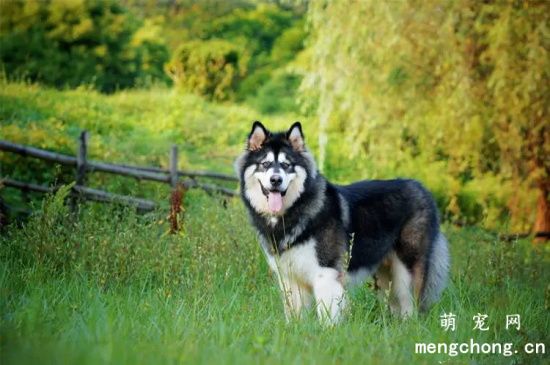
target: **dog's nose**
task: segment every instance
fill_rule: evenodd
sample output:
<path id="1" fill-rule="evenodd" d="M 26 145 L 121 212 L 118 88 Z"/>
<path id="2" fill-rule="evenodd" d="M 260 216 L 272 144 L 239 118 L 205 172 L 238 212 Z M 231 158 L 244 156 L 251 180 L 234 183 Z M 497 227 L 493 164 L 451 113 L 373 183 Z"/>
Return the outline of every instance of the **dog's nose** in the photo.
<path id="1" fill-rule="evenodd" d="M 270 179 L 271 184 L 273 187 L 277 187 L 281 185 L 283 181 L 282 177 L 279 175 L 272 175 Z"/>

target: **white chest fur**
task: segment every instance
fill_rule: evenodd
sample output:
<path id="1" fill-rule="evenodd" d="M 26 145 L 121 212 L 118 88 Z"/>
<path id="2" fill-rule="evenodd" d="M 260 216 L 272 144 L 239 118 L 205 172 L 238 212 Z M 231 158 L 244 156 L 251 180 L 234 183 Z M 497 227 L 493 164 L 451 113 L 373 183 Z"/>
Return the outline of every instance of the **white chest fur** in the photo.
<path id="1" fill-rule="evenodd" d="M 345 304 L 344 291 L 340 278 L 339 272 L 335 269 L 321 266 L 318 260 L 315 247 L 316 241 L 312 239 L 295 246 L 284 252 L 279 257 L 271 254 L 264 243 L 262 247 L 271 270 L 276 274 L 280 288 L 283 294 L 283 299 L 285 306 L 285 313 L 288 319 L 294 315 L 299 315 L 302 308 L 310 305 L 312 297 L 316 300 L 318 316 L 328 323 L 334 323 L 339 320 L 341 311 Z"/>
<path id="2" fill-rule="evenodd" d="M 277 272 L 284 277 L 288 277 L 305 285 L 312 285 L 315 278 L 323 269 L 319 264 L 315 248 L 316 242 L 312 239 L 307 242 L 291 248 L 281 254 L 279 258 L 275 260 Z"/>

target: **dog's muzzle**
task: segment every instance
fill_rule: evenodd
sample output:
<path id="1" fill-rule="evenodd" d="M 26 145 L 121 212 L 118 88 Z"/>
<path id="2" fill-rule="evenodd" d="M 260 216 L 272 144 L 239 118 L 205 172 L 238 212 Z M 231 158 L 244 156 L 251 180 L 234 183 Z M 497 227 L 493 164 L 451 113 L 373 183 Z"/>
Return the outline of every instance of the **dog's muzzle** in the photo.
<path id="1" fill-rule="evenodd" d="M 283 198 L 286 194 L 286 190 L 282 191 L 277 187 L 273 187 L 270 189 L 266 189 L 260 181 L 260 185 L 263 193 L 266 197 L 268 202 L 269 211 L 273 214 L 278 214 L 282 212 L 283 206 Z M 282 177 L 281 182 L 282 184 Z"/>

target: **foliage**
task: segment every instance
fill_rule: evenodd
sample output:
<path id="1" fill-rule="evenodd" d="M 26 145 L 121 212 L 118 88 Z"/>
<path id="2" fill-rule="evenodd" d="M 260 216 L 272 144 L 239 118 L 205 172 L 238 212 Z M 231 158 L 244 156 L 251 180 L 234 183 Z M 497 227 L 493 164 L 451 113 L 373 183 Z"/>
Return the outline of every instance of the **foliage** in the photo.
<path id="1" fill-rule="evenodd" d="M 162 19 L 162 36 L 165 40 L 171 52 L 175 50 L 185 41 L 206 39 L 212 22 L 231 13 L 236 9 L 240 8 L 246 10 L 254 9 L 255 3 L 248 0 L 234 0 L 230 1 L 222 0 L 180 0 L 162 1 L 124 0 L 124 4 L 135 13 L 144 18 L 158 19 Z"/>
<path id="2" fill-rule="evenodd" d="M 249 57 L 244 49 L 224 40 L 212 39 L 204 41 L 192 41 L 184 43 L 175 53 L 171 61 L 165 68 L 177 87 L 186 92 L 193 92 L 217 100 L 233 99 L 238 82 L 246 75 L 248 59 Z"/>
<path id="3" fill-rule="evenodd" d="M 143 22 L 114 0 L 44 1 L 14 1 L 1 1 L 0 10 L 3 19 L 0 29 L 0 61 L 10 79 L 25 79 L 59 87 L 73 87 L 81 85 L 91 85 L 102 91 L 112 92 L 116 89 L 147 85 L 153 82 L 166 82 L 167 78 L 163 71 L 163 64 L 168 60 L 168 50 L 159 35 L 160 28 L 150 20 Z"/>
<path id="4" fill-rule="evenodd" d="M 298 13 L 283 9 L 275 5 L 260 4 L 253 6 L 243 4 L 223 5 L 215 1 L 182 8 L 176 16 L 181 21 L 186 20 L 187 32 L 180 39 L 181 44 L 174 53 L 170 64 L 167 69 L 177 85 L 186 91 L 191 91 L 215 100 L 235 99 L 241 101 L 251 97 L 262 98 L 260 89 L 281 73 L 280 69 L 290 62 L 303 48 L 306 35 L 303 21 Z M 296 103 L 281 102 L 276 111 L 285 111 L 294 110 Z M 200 18 L 202 22 L 189 19 L 189 12 Z M 206 14 L 206 10 L 211 8 L 217 16 Z M 295 90 L 286 90 L 290 95 L 294 95 Z M 230 64 L 229 70 L 225 70 L 226 64 Z M 286 109 L 287 105 L 293 109 Z"/>
<path id="5" fill-rule="evenodd" d="M 10 80 L 25 80 L 63 88 L 72 88 L 83 85 L 105 92 L 134 87 L 148 87 L 153 84 L 174 82 L 177 88 L 185 92 L 193 92 L 210 100 L 235 100 L 240 102 L 254 98 L 256 103 L 272 104 L 270 112 L 295 111 L 294 90 L 287 90 L 288 99 L 275 106 L 272 96 L 265 96 L 265 91 L 273 88 L 266 83 L 281 83 L 279 75 L 303 48 L 306 35 L 303 19 L 303 9 L 299 6 L 285 6 L 263 2 L 209 0 L 201 2 L 178 0 L 167 2 L 148 2 L 128 0 L 121 3 L 112 0 L 40 1 L 27 2 L 16 0 L 2 3 L 0 10 L 4 19 L 0 27 L 0 65 Z"/>
<path id="6" fill-rule="evenodd" d="M 447 176 L 449 197 L 445 211 L 459 217 L 474 205 L 464 202 L 474 197 L 481 206 L 481 215 L 493 226 L 503 214 L 500 203 L 492 204 L 503 199 L 517 229 L 524 229 L 532 222 L 535 193 L 530 187 L 532 181 L 548 182 L 550 177 L 547 160 L 550 133 L 548 125 L 549 83 L 548 2 L 511 2 L 489 3 L 457 0 L 443 3 L 439 1 L 407 2 L 313 2 L 309 9 L 309 20 L 312 27 L 312 38 L 309 73 L 301 86 L 306 94 L 303 101 L 313 101 L 320 124 L 320 157 L 327 170 L 335 168 L 325 156 L 327 136 L 334 129 L 344 131 L 350 146 L 348 150 L 353 159 L 370 160 L 375 171 L 393 170 L 416 176 L 429 172 Z"/>
<path id="7" fill-rule="evenodd" d="M 275 40 L 271 49 L 271 58 L 274 63 L 280 65 L 293 60 L 299 52 L 303 51 L 305 44 L 305 40 L 307 36 L 304 23 L 301 21 L 297 21 L 290 27 L 284 30 L 279 37 Z"/>
<path id="8" fill-rule="evenodd" d="M 19 83 L 0 82 L 0 139 L 33 146 L 75 156 L 77 137 L 82 130 L 88 130 L 90 134 L 88 158 L 95 160 L 134 165 L 168 167 L 170 145 L 177 144 L 180 152 L 179 169 L 206 169 L 233 174 L 233 160 L 241 151 L 253 117 L 268 120 L 254 110 L 245 106 L 223 105 L 208 102 L 197 96 L 175 93 L 168 89 L 131 90 L 105 95 L 92 90 L 83 89 L 59 91 L 38 86 Z M 46 185 L 68 183 L 74 180 L 74 168 L 10 153 L 0 153 L 0 176 L 9 176 L 14 179 Z M 89 186 L 121 194 L 131 194 L 168 202 L 169 186 L 132 179 L 94 172 L 89 175 Z M 0 190 L 0 197 L 15 206 L 29 204 L 15 189 Z M 283 129 L 296 116 L 269 117 L 269 124 Z M 37 194 L 30 194 L 30 200 L 42 198 Z M 229 184 L 228 188 L 236 188 L 235 184 Z"/>
<path id="9" fill-rule="evenodd" d="M 295 92 L 298 88 L 301 81 L 300 76 L 290 73 L 280 72 L 272 75 L 270 79 L 258 89 L 256 95 L 248 99 L 248 103 L 258 109 L 261 113 L 268 114 L 278 113 L 283 111 L 290 112 L 299 113 L 298 105 L 296 101 L 296 97 Z"/>
<path id="10" fill-rule="evenodd" d="M 117 163 L 168 167 L 169 147 L 175 142 L 180 148 L 180 168 L 203 169 L 232 173 L 233 160 L 240 153 L 253 116 L 263 121 L 273 129 L 284 129 L 297 119 L 302 121 L 308 145 L 317 157 L 319 153 L 317 121 L 312 117 L 297 118 L 296 114 L 262 115 L 247 106 L 224 105 L 208 102 L 196 96 L 177 93 L 161 89 L 124 91 L 107 96 L 85 89 L 58 91 L 34 85 L 0 83 L 0 139 L 75 155 L 77 135 L 84 129 L 90 131 L 89 158 Z M 428 155 L 420 154 L 413 158 L 407 158 L 391 144 L 386 145 L 387 156 L 359 154 L 351 159 L 352 145 L 346 139 L 346 132 L 332 125 L 328 135 L 331 142 L 328 146 L 326 176 L 339 184 L 367 178 L 415 177 L 428 186 L 435 196 L 443 219 L 464 224 L 481 224 L 489 228 L 507 231 L 518 229 L 509 225 L 508 198 L 515 194 L 522 198 L 521 192 L 516 192 L 496 174 L 485 174 L 465 182 L 452 174 L 446 161 L 432 161 Z M 69 183 L 74 180 L 74 169 L 5 152 L 0 157 L 0 175 L 40 184 Z M 118 193 L 131 194 L 167 201 L 169 190 L 166 186 L 98 173 L 92 173 L 89 182 L 90 186 Z M 252 104 L 268 112 L 280 106 L 282 101 L 293 101 L 286 93 L 299 80 L 289 79 L 284 73 L 274 79 L 273 88 L 265 92 L 265 97 L 248 100 Z M 22 196 L 9 189 L 0 193 L 2 198 L 15 205 L 23 204 Z M 271 96 L 277 97 L 274 102 L 266 103 Z M 528 218 L 533 211 L 525 211 Z"/>
<path id="11" fill-rule="evenodd" d="M 253 55 L 260 58 L 253 61 L 257 63 L 262 62 L 262 57 L 268 57 L 271 50 L 276 40 L 286 29 L 292 25 L 294 15 L 275 6 L 260 5 L 252 9 L 237 8 L 228 15 L 218 18 L 212 23 L 207 31 L 206 38 L 222 38 L 230 40 L 243 42 Z"/>
<path id="12" fill-rule="evenodd" d="M 240 99 L 243 99 L 263 113 L 273 114 L 284 112 L 299 113 L 298 91 L 302 76 L 293 65 L 303 50 L 306 36 L 305 28 L 302 21 L 296 21 L 293 25 L 285 30 L 274 42 L 269 57 L 270 61 L 264 66 L 256 68 L 239 86 L 238 94 Z"/>

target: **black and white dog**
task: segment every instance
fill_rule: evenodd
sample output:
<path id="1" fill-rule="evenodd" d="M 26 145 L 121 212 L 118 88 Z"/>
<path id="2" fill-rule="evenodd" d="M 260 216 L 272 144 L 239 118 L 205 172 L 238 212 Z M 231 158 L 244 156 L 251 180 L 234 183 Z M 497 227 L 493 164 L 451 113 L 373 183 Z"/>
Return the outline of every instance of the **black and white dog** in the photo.
<path id="1" fill-rule="evenodd" d="M 287 319 L 300 313 L 301 309 L 315 301 L 319 318 L 324 322 L 333 323 L 338 321 L 346 304 L 344 286 L 361 284 L 369 275 L 374 275 L 376 287 L 390 290 L 390 309 L 405 317 L 413 313 L 415 293 L 421 310 L 425 310 L 438 299 L 446 284 L 449 266 L 447 241 L 439 229 L 437 210 L 430 193 L 416 180 L 367 180 L 344 186 L 332 185 L 318 172 L 313 157 L 306 148 L 300 122 L 294 123 L 287 132 L 272 133 L 259 122 L 254 122 L 244 152 L 236 161 L 235 165 L 240 181 L 242 198 L 249 212 L 252 223 L 257 231 L 270 268 L 275 272 L 283 295 Z"/>

